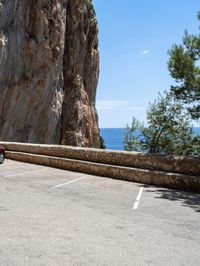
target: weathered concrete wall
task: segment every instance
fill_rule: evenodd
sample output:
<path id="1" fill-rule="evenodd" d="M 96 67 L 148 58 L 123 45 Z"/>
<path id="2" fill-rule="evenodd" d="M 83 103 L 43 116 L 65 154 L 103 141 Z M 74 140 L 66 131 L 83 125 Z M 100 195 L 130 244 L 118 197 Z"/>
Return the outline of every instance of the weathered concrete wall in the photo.
<path id="1" fill-rule="evenodd" d="M 45 145 L 14 143 L 6 143 L 4 142 L 0 144 L 4 145 L 7 151 L 6 153 L 6 157 L 12 159 L 32 163 L 40 164 L 52 167 L 56 167 L 69 170 L 108 177 L 119 179 L 172 188 L 197 192 L 200 193 L 200 158 L 184 157 L 155 156 L 129 152 L 121 152 L 105 150 L 82 148 L 78 148 L 66 146 Z"/>
<path id="2" fill-rule="evenodd" d="M 159 171 L 126 167 L 113 165 L 96 163 L 92 162 L 70 159 L 40 155 L 18 152 L 7 152 L 7 157 L 11 159 L 25 162 L 38 164 L 47 166 L 52 167 L 89 174 L 113 178 L 122 180 L 142 183 L 146 184 L 159 186 L 178 189 L 191 191 L 200 193 L 200 178 L 194 176 L 190 176 L 182 174 L 170 173 Z"/>
<path id="3" fill-rule="evenodd" d="M 57 157 L 68 158 L 87 161 L 105 164 L 116 165 L 120 166 L 133 167 L 145 169 L 178 173 L 200 176 L 200 158 L 195 157 L 175 156 L 150 155 L 148 154 L 120 151 L 103 150 L 97 149 L 75 147 L 55 145 L 47 145 L 15 143 L 1 142 L 7 150 L 12 151 L 17 151 L 27 153 L 39 154 L 49 156 Z"/>

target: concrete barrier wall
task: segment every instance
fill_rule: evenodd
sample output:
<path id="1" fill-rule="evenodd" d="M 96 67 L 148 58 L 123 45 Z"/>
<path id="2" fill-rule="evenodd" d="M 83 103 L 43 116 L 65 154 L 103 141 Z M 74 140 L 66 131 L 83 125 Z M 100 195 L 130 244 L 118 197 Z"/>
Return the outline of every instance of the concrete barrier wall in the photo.
<path id="1" fill-rule="evenodd" d="M 74 159 L 106 164 L 122 166 L 153 170 L 162 171 L 192 175 L 200 176 L 200 158 L 194 157 L 177 156 L 157 155 L 151 155 L 147 154 L 130 152 L 105 150 L 87 148 L 53 145 L 25 144 L 21 143 L 16 143 L 0 142 L 7 149 L 5 150 L 13 151 L 44 155 L 49 156 Z"/>
<path id="2" fill-rule="evenodd" d="M 191 191 L 200 193 L 200 158 L 184 157 L 157 156 L 128 152 L 123 152 L 94 149 L 71 147 L 66 146 L 44 145 L 0 142 L 0 144 L 6 147 L 6 157 L 10 159 L 49 166 L 74 171 L 124 180 L 138 182 L 148 184 Z"/>
<path id="3" fill-rule="evenodd" d="M 129 181 L 142 183 L 152 185 L 165 187 L 178 189 L 191 191 L 195 192 L 200 193 L 200 179 L 196 176 L 191 176 L 180 174 L 151 170 L 134 168 L 118 166 L 114 165 L 102 164 L 92 162 L 70 159 L 40 155 L 26 153 L 16 152 L 7 152 L 7 157 L 10 159 L 21 161 L 29 163 L 33 163 L 73 171 L 94 175 Z"/>

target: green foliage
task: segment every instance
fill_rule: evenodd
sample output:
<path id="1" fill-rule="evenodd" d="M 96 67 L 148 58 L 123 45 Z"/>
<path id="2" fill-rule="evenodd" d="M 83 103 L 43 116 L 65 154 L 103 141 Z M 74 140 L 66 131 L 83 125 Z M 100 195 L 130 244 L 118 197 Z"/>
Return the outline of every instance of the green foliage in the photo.
<path id="1" fill-rule="evenodd" d="M 93 4 L 92 5 L 92 0 L 85 0 L 85 1 L 88 11 L 93 13 L 94 14 L 95 14 L 95 10 Z"/>
<path id="2" fill-rule="evenodd" d="M 168 63 L 168 67 L 171 75 L 176 81 L 177 85 L 171 88 L 174 93 L 176 98 L 181 100 L 185 104 L 187 105 L 187 108 L 192 118 L 197 120 L 200 119 L 200 34 L 196 35 L 190 35 L 186 30 L 183 39 L 182 44 L 178 45 L 173 45 L 172 49 L 169 52 L 170 58 Z M 200 21 L 200 11 L 198 14 L 198 18 Z"/>
<path id="3" fill-rule="evenodd" d="M 132 121 L 132 125 L 130 127 L 128 124 L 126 130 L 125 128 L 124 137 L 124 142 L 123 140 L 124 145 L 124 149 L 128 151 L 135 151 L 139 152 L 142 151 L 142 146 L 143 146 L 140 139 L 142 138 L 141 133 L 143 129 L 143 125 L 135 118 L 133 117 Z"/>
<path id="4" fill-rule="evenodd" d="M 102 136 L 100 136 L 100 149 L 106 149 L 106 148 L 104 140 Z"/>
<path id="5" fill-rule="evenodd" d="M 200 136 L 193 133 L 190 119 L 200 119 L 200 35 L 192 35 L 185 31 L 182 44 L 173 46 L 169 52 L 170 58 L 168 63 L 168 67 L 171 75 L 176 81 L 176 86 L 171 86 L 171 92 L 167 93 L 165 92 L 163 96 L 160 93 L 158 97 L 148 108 L 147 113 L 148 127 L 143 127 L 134 117 L 131 127 L 127 126 L 124 137 L 124 149 L 132 151 L 144 151 L 151 153 L 161 153 L 179 155 L 200 155 Z M 200 12 L 198 12 L 198 18 L 200 21 Z M 141 135 L 137 135 L 138 129 L 141 133 Z"/>
<path id="6" fill-rule="evenodd" d="M 192 144 L 194 139 L 191 127 L 191 122 L 188 114 L 181 103 L 176 99 L 172 93 L 165 93 L 164 96 L 159 95 L 152 105 L 151 103 L 147 112 L 147 118 L 149 127 L 144 130 L 143 133 L 145 137 L 147 149 L 152 153 L 166 153 L 182 155 L 188 155 L 193 153 L 193 149 Z"/>
<path id="7" fill-rule="evenodd" d="M 188 112 L 184 108 L 179 100 L 174 97 L 173 93 L 166 93 L 166 91 L 162 97 L 161 93 L 152 105 L 151 103 L 147 112 L 148 127 L 145 127 L 134 118 L 133 117 L 133 122 L 131 127 L 127 126 L 124 137 L 124 146 L 125 150 L 134 151 L 145 151 L 151 153 L 160 153 L 178 155 L 196 155 L 200 154 L 200 145 L 199 136 L 194 136 L 192 130 L 191 123 Z M 137 132 L 138 129 L 141 133 L 139 136 Z"/>

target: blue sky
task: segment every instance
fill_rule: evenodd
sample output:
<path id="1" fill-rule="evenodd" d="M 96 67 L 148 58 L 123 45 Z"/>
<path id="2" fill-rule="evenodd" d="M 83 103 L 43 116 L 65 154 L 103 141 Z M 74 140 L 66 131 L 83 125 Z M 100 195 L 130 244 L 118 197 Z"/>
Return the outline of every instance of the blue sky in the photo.
<path id="1" fill-rule="evenodd" d="M 200 10 L 200 4 L 199 0 L 169 0 L 165 1 L 157 0 L 93 0 L 99 24 L 99 46 L 101 61 L 100 77 L 97 94 L 97 108 L 99 116 L 100 127 L 125 127 L 127 123 L 131 122 L 133 116 L 140 120 L 145 122 L 146 118 L 146 112 L 149 102 L 152 102 L 157 96 L 159 91 L 168 90 L 173 82 L 169 75 L 167 67 L 168 56 L 167 52 L 174 43 L 180 43 L 185 29 L 192 33 L 198 33 L 199 24 L 196 15 L 198 10 Z"/>

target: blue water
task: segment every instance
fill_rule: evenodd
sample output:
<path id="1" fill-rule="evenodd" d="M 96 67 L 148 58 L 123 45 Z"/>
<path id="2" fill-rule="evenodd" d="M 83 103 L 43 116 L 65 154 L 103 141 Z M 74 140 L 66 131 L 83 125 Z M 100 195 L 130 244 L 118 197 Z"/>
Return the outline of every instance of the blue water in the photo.
<path id="1" fill-rule="evenodd" d="M 101 128 L 100 131 L 100 133 L 103 138 L 105 143 L 106 149 L 119 150 L 124 150 L 123 140 L 124 132 L 124 128 Z"/>
<path id="2" fill-rule="evenodd" d="M 101 128 L 100 131 L 105 143 L 106 149 L 117 150 L 124 150 L 123 140 L 124 134 L 124 128 Z M 200 127 L 196 128 L 193 129 L 195 133 L 200 134 Z"/>

